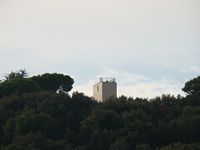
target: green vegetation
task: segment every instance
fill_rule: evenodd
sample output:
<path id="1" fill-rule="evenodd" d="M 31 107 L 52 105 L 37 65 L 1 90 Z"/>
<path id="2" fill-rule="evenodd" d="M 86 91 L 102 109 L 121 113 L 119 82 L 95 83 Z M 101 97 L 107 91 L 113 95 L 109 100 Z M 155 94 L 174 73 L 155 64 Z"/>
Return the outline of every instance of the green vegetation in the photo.
<path id="1" fill-rule="evenodd" d="M 85 95 L 77 92 L 70 96 L 65 92 L 71 90 L 73 82 L 72 78 L 68 76 L 60 74 L 46 74 L 35 76 L 30 78 L 26 76 L 15 75 L 5 79 L 0 85 L 0 149 L 5 150 L 95 150 L 160 150 L 196 150 L 200 148 L 200 90 L 199 86 L 200 76 L 194 79 L 189 81 L 185 84 L 184 91 L 189 94 L 185 97 L 168 95 L 164 95 L 150 100 L 139 98 L 134 99 L 123 96 L 115 99 L 110 99 L 104 103 L 100 103 Z M 56 92 L 59 88 L 62 92 Z M 16 72 L 12 72 L 14 75 Z"/>
<path id="2" fill-rule="evenodd" d="M 5 78 L 4 82 L 0 83 L 0 98 L 5 96 L 9 96 L 15 94 L 19 94 L 36 92 L 43 91 L 54 91 L 63 92 L 65 93 L 71 90 L 74 82 L 72 78 L 70 76 L 61 74 L 54 73 L 50 74 L 51 73 L 46 73 L 42 75 L 35 76 L 30 78 L 28 78 L 28 74 L 27 74 L 26 70 L 22 70 L 15 72 L 11 72 L 11 73 L 6 75 Z"/>

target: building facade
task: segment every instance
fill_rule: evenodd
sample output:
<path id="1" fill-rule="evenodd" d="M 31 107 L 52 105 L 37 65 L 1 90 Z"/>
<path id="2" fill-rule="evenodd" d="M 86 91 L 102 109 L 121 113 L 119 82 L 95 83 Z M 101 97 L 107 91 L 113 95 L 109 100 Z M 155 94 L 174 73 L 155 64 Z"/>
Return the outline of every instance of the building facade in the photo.
<path id="1" fill-rule="evenodd" d="M 96 83 L 93 87 L 93 97 L 98 101 L 103 102 L 108 99 L 112 97 L 117 97 L 117 84 L 114 78 L 100 78 L 98 83 Z"/>

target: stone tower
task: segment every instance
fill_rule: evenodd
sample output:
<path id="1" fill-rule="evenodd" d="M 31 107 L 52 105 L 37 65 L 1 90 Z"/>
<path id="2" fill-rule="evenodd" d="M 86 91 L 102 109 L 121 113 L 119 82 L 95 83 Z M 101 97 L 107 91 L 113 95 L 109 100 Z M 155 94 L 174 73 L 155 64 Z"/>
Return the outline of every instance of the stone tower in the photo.
<path id="1" fill-rule="evenodd" d="M 114 78 L 100 78 L 98 83 L 96 83 L 93 87 L 93 96 L 97 101 L 101 101 L 102 102 L 110 98 L 111 97 L 117 97 L 117 84 Z"/>

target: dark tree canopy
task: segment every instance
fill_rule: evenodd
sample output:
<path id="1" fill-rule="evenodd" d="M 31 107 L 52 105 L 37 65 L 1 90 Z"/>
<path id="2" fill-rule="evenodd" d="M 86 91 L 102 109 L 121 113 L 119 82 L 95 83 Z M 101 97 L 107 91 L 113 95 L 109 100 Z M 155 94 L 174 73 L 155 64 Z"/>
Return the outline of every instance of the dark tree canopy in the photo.
<path id="1" fill-rule="evenodd" d="M 28 76 L 28 74 L 26 70 L 25 69 L 21 69 L 21 70 L 13 72 L 12 70 L 11 73 L 10 73 L 6 75 L 5 76 L 6 81 L 7 80 L 18 79 L 27 78 Z"/>
<path id="2" fill-rule="evenodd" d="M 0 83 L 0 149 L 3 150 L 198 150 L 200 146 L 200 102 L 199 104 L 200 95 L 193 89 L 189 96 L 183 97 L 166 94 L 152 99 L 138 98 L 134 98 L 123 96 L 116 98 L 111 98 L 104 102 L 98 102 L 91 98 L 86 96 L 82 93 L 76 92 L 71 95 L 62 93 L 58 94 L 55 92 L 59 87 L 69 91 L 74 81 L 68 76 L 60 74 L 46 74 L 41 75 L 30 78 L 15 78 L 10 80 L 6 80 Z M 200 80 L 195 80 L 194 85 Z M 187 86 L 192 81 L 188 81 Z M 198 87 L 194 89 L 198 92 Z M 66 89 L 65 85 L 69 86 Z"/>
<path id="3" fill-rule="evenodd" d="M 5 82 L 0 83 L 0 97 L 7 96 L 14 94 L 20 94 L 32 92 L 36 92 L 40 90 L 40 86 L 37 83 L 30 79 L 25 79 L 18 78 L 10 80 L 3 81 Z"/>
<path id="4" fill-rule="evenodd" d="M 190 95 L 195 94 L 200 94 L 200 76 L 197 77 L 185 83 L 185 85 L 183 89 L 182 90 L 188 94 Z"/>
<path id="5" fill-rule="evenodd" d="M 71 90 L 73 85 L 74 81 L 70 76 L 61 74 L 53 73 L 52 74 L 48 73 L 28 78 L 28 73 L 25 71 L 27 70 L 18 70 L 20 71 L 12 72 L 5 77 L 7 79 L 1 82 L 0 83 L 0 97 L 7 96 L 14 94 L 19 94 L 35 92 L 40 91 L 52 91 L 57 92 L 55 91 L 59 90 L 59 92 L 67 92 Z"/>
<path id="6" fill-rule="evenodd" d="M 72 84 L 73 86 L 74 81 L 70 76 L 61 74 L 54 73 L 50 74 L 51 73 L 45 73 L 45 74 L 32 77 L 31 79 L 38 83 L 41 87 L 42 89 L 46 90 L 57 91 L 58 89 L 62 90 L 66 92 L 70 91 L 72 88 Z"/>
<path id="7" fill-rule="evenodd" d="M 8 96 L 0 98 L 0 149 L 5 150 L 10 150 L 14 149 L 21 150 L 33 149 L 44 150 L 95 150 L 142 150 L 151 150 L 186 149 L 198 149 L 200 142 L 200 105 L 190 106 L 190 103 L 185 103 L 185 98 L 180 99 L 167 95 L 161 97 L 157 97 L 148 101 L 146 99 L 138 98 L 135 99 L 131 98 L 123 97 L 123 99 L 114 98 L 107 102 L 99 103 L 86 96 L 83 94 L 76 92 L 71 96 L 64 94 L 56 94 L 55 92 L 43 91 L 42 92 L 28 93 L 20 95 Z M 166 111 L 162 111 L 164 107 Z"/>

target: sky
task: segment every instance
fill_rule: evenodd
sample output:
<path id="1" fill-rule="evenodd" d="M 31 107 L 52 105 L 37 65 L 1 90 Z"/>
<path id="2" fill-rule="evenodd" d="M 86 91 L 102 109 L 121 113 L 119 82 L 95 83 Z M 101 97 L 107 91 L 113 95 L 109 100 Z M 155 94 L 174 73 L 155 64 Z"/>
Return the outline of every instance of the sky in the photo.
<path id="1" fill-rule="evenodd" d="M 0 79 L 3 79 L 5 74 L 11 71 L 16 71 L 24 68 L 28 71 L 30 76 L 46 73 L 46 72 L 53 73 L 55 72 L 70 75 L 75 81 L 74 87 L 72 91 L 84 92 L 87 96 L 92 96 L 92 87 L 99 77 L 115 77 L 118 85 L 118 96 L 123 95 L 134 97 L 141 97 L 150 98 L 164 94 L 184 94 L 181 90 L 185 82 L 200 75 L 200 0 L 83 0 L 0 0 Z"/>

